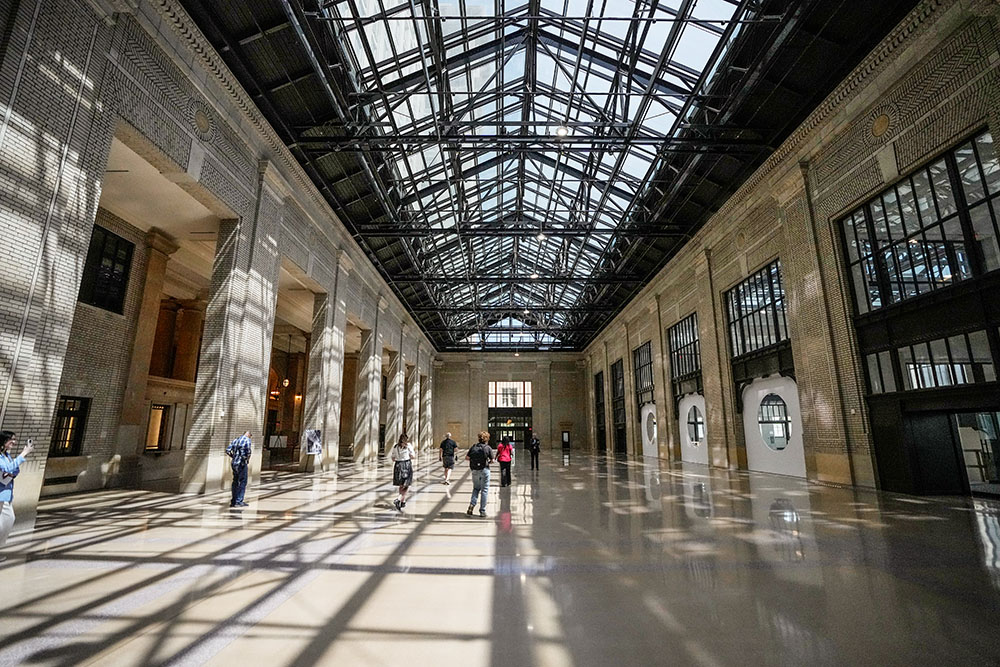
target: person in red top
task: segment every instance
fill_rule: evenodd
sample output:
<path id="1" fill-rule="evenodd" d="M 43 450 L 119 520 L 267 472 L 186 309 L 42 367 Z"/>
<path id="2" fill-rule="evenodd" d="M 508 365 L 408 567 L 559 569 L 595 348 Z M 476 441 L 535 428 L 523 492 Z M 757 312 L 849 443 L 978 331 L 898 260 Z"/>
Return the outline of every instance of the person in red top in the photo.
<path id="1" fill-rule="evenodd" d="M 497 448 L 497 460 L 500 466 L 501 487 L 511 486 L 511 468 L 513 453 L 513 447 L 510 443 L 508 438 L 502 438 Z"/>

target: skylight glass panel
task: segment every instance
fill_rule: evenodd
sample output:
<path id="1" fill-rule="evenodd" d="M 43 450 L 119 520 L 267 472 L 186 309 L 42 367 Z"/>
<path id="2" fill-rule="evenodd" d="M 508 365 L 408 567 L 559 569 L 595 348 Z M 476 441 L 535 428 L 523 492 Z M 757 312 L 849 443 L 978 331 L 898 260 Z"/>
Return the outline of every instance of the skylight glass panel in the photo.
<path id="1" fill-rule="evenodd" d="M 326 10 L 355 68 L 349 72 L 363 94 L 351 117 L 373 119 L 370 131 L 394 137 L 393 152 L 372 151 L 373 166 L 387 181 L 387 190 L 401 202 L 393 217 L 443 232 L 424 238 L 408 237 L 428 272 L 444 271 L 457 280 L 454 285 L 434 284 L 440 305 L 474 309 L 478 297 L 503 306 L 514 300 L 572 305 L 600 291 L 582 289 L 582 284 L 544 285 L 477 284 L 474 290 L 460 280 L 468 275 L 506 275 L 522 279 L 529 271 L 586 278 L 610 264 L 607 251 L 623 241 L 613 231 L 638 215 L 636 206 L 661 162 L 656 145 L 587 143 L 589 137 L 667 141 L 679 131 L 678 114 L 705 67 L 716 67 L 711 59 L 737 6 L 725 0 L 695 0 L 691 16 L 678 17 L 681 1 L 590 3 L 586 0 L 544 0 L 530 19 L 528 3 L 502 0 L 435 0 L 429 21 L 423 15 L 429 5 L 401 0 L 355 0 L 328 4 Z M 533 230 L 590 232 L 589 236 L 553 236 L 540 243 Z M 470 232 L 513 230 L 519 225 L 518 236 L 489 237 Z M 531 319 L 535 341 L 543 328 L 542 320 Z M 547 318 L 548 326 L 571 320 Z"/>

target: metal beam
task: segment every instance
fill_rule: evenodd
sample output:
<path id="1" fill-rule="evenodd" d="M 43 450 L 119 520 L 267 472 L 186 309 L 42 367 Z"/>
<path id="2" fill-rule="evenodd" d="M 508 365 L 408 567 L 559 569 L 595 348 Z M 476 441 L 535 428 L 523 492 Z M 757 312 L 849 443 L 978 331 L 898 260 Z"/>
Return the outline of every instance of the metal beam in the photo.
<path id="1" fill-rule="evenodd" d="M 390 277 L 390 282 L 397 284 L 417 283 L 434 284 L 449 284 L 453 285 L 466 284 L 522 284 L 526 285 L 537 284 L 543 285 L 548 284 L 560 285 L 565 284 L 574 284 L 582 287 L 588 285 L 610 285 L 633 286 L 645 283 L 641 277 L 625 276 L 626 277 L 590 276 L 555 277 L 543 276 L 533 279 L 529 275 L 513 276 L 475 276 L 447 275 L 433 274 L 435 275 L 419 276 L 402 275 Z"/>
<path id="2" fill-rule="evenodd" d="M 537 237 L 539 233 L 538 223 L 536 222 L 533 229 L 481 229 L 464 227 L 460 231 L 454 228 L 442 229 L 423 227 L 397 226 L 356 226 L 358 236 L 369 237 L 408 237 L 412 238 L 450 236 L 497 238 L 516 237 Z M 632 228 L 618 228 L 611 230 L 606 230 L 606 234 L 626 234 L 654 238 L 684 238 L 690 236 L 690 230 L 680 230 L 656 229 L 648 230 Z M 581 229 L 561 230 L 544 229 L 544 237 L 567 238 L 584 238 L 592 236 L 596 233 L 604 233 L 603 230 Z M 410 225 L 404 221 L 400 221 L 400 225 Z"/>

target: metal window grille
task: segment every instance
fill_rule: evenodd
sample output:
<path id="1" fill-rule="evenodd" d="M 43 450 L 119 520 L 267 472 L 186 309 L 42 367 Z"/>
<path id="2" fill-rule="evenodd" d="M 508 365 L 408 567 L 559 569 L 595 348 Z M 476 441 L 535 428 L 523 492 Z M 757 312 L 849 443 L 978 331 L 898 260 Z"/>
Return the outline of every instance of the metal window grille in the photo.
<path id="1" fill-rule="evenodd" d="M 654 379 L 651 342 L 647 342 L 633 350 L 633 357 L 634 379 L 636 395 L 637 407 L 654 401 Z"/>
<path id="2" fill-rule="evenodd" d="M 692 314 L 668 329 L 671 360 L 671 378 L 675 380 L 701 371 L 700 345 L 698 327 L 697 312 Z"/>
<path id="3" fill-rule="evenodd" d="M 731 353 L 734 358 L 770 347 L 788 339 L 788 332 L 784 292 L 781 275 L 780 260 L 775 260 L 752 275 L 726 293 L 726 303 Z"/>
<path id="4" fill-rule="evenodd" d="M 931 292 L 1000 268 L 1000 166 L 990 132 L 983 132 L 891 186 L 841 220 L 844 246 L 853 291 L 856 313 L 860 315 Z"/>

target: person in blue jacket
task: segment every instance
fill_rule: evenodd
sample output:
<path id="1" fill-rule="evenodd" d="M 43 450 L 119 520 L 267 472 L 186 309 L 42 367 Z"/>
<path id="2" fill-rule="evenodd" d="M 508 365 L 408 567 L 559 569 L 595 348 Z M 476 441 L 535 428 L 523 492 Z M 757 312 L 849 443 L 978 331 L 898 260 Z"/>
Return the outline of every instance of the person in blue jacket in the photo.
<path id="1" fill-rule="evenodd" d="M 233 477 L 231 489 L 232 493 L 230 507 L 245 507 L 249 505 L 243 501 L 247 483 L 248 471 L 252 448 L 251 433 L 248 429 L 243 435 L 236 438 L 226 447 L 226 454 L 232 458 L 231 462 Z"/>
<path id="2" fill-rule="evenodd" d="M 33 444 L 30 438 L 18 457 L 12 458 L 10 453 L 15 447 L 17 443 L 16 435 L 9 430 L 0 431 L 0 549 L 4 546 L 14 525 L 15 517 L 12 502 L 12 498 L 14 479 L 19 473 L 20 467 L 33 450 Z M 1 561 L 6 557 L 0 557 Z"/>

